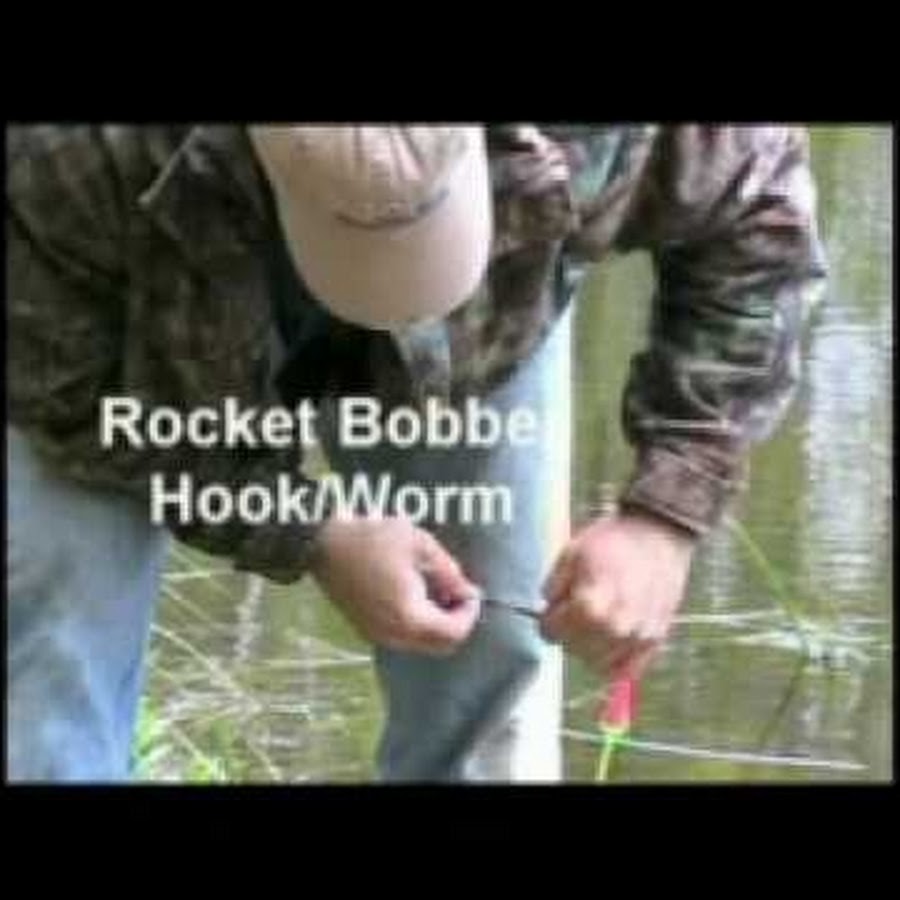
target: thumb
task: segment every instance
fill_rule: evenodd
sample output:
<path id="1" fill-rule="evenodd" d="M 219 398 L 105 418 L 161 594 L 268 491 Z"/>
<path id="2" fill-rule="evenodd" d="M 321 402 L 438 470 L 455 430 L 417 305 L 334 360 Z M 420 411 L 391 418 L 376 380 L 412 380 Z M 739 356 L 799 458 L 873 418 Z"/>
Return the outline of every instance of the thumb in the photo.
<path id="1" fill-rule="evenodd" d="M 482 592 L 468 579 L 455 559 L 435 538 L 426 532 L 422 532 L 422 538 L 420 546 L 420 566 L 426 581 L 430 598 L 439 605 L 445 607 L 452 607 L 477 600 Z"/>
<path id="2" fill-rule="evenodd" d="M 575 576 L 577 556 L 574 544 L 570 542 L 560 554 L 550 574 L 545 581 L 543 588 L 543 594 L 549 606 L 555 606 L 559 604 L 568 596 Z"/>

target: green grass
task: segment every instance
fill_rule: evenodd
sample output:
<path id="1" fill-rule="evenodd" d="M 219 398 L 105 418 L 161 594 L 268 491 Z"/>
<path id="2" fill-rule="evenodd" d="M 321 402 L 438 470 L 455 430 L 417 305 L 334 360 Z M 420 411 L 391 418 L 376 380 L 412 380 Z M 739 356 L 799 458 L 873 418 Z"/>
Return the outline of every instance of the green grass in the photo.
<path id="1" fill-rule="evenodd" d="M 195 784 L 225 783 L 232 780 L 229 765 L 225 758 L 202 751 L 180 726 L 170 721 L 165 721 L 153 705 L 145 697 L 141 703 L 133 748 L 135 780 L 141 782 L 175 782 Z"/>
<path id="2" fill-rule="evenodd" d="M 824 621 L 811 616 L 806 607 L 813 604 L 799 602 L 783 576 L 770 561 L 758 543 L 741 523 L 732 517 L 727 517 L 723 523 L 734 534 L 773 598 L 786 617 L 796 638 L 808 659 L 829 664 L 841 659 L 842 647 L 850 639 L 841 632 L 839 616 L 833 604 L 824 602 L 824 598 L 816 598 L 815 605 L 824 612 Z"/>

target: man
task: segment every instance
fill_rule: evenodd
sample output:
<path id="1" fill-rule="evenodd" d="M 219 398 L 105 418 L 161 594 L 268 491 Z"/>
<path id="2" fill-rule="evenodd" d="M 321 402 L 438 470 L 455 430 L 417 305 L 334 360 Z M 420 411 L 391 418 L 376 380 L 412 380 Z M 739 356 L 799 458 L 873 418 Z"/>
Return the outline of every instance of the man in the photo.
<path id="1" fill-rule="evenodd" d="M 792 127 L 520 126 L 297 126 L 262 127 L 47 126 L 13 129 L 8 140 L 8 589 L 8 770 L 15 780 L 106 780 L 123 778 L 168 530 L 184 541 L 277 581 L 291 583 L 309 572 L 374 648 L 387 709 L 378 770 L 386 780 L 555 780 L 560 774 L 561 644 L 604 674 L 639 674 L 664 641 L 682 597 L 697 540 L 717 523 L 725 503 L 745 482 L 748 450 L 777 424 L 796 384 L 800 330 L 824 277 L 804 132 Z M 436 496 L 442 485 L 506 486 L 514 514 L 476 522 L 428 508 L 422 517 L 347 515 L 325 504 L 321 522 L 236 515 L 185 517 L 178 502 L 163 503 L 166 527 L 152 514 L 154 477 L 169 492 L 187 472 L 194 490 L 272 486 L 281 478 L 313 493 L 321 483 L 299 469 L 298 442 L 153 442 L 122 433 L 104 442 L 104 398 L 132 398 L 145 424 L 156 408 L 190 413 L 232 402 L 259 412 L 314 403 L 317 428 L 336 473 L 390 477 L 393 492 L 414 484 Z M 625 431 L 636 448 L 636 468 L 614 514 L 568 536 L 569 333 L 571 310 L 587 265 L 616 250 L 652 252 L 659 281 L 648 347 L 634 361 L 624 405 Z M 376 399 L 382 422 L 395 410 L 470 410 L 474 398 L 508 422 L 525 409 L 530 439 L 489 441 L 352 443 L 342 431 L 347 397 Z M 502 604 L 544 608 L 538 622 L 503 609 Z"/>

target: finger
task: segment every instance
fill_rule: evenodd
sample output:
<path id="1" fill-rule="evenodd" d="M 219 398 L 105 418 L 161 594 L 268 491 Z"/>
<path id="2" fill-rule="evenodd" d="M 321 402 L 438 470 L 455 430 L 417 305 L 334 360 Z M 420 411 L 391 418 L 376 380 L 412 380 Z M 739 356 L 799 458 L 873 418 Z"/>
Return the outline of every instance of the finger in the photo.
<path id="1" fill-rule="evenodd" d="M 625 648 L 610 657 L 607 662 L 607 666 L 610 677 L 615 678 L 630 678 L 639 680 L 657 655 L 661 645 L 657 642 L 637 641 L 631 647 Z"/>
<path id="2" fill-rule="evenodd" d="M 445 654 L 452 651 L 467 638 L 476 625 L 480 614 L 481 598 L 479 590 L 465 594 L 458 594 L 452 604 L 442 604 L 435 602 L 434 595 L 426 591 L 426 583 L 420 573 L 412 572 L 406 590 L 401 640 L 403 649 L 435 654 Z"/>
<path id="3" fill-rule="evenodd" d="M 589 639 L 575 640 L 569 644 L 570 652 L 579 659 L 592 672 L 599 677 L 606 677 L 609 670 L 609 656 L 611 648 L 604 637 L 595 635 Z"/>
<path id="4" fill-rule="evenodd" d="M 570 601 L 562 601 L 543 613 L 538 620 L 541 634 L 546 640 L 557 643 L 561 642 L 566 643 L 571 642 L 579 633 L 579 612 Z"/>
<path id="5" fill-rule="evenodd" d="M 468 637 L 476 625 L 479 615 L 479 604 L 477 600 L 463 602 L 450 609 L 444 609 L 432 603 L 417 616 L 416 622 L 408 627 L 405 640 L 408 649 L 433 655 L 448 655 L 457 649 Z"/>
<path id="6" fill-rule="evenodd" d="M 435 637 L 438 641 L 442 642 L 451 649 L 455 649 L 467 639 L 475 628 L 480 616 L 480 598 L 466 599 L 449 609 L 441 610 L 441 618 L 439 630 Z"/>
<path id="7" fill-rule="evenodd" d="M 550 574 L 544 584 L 542 591 L 543 595 L 551 606 L 562 601 L 571 588 L 571 584 L 574 578 L 576 570 L 577 552 L 574 544 L 569 542 L 560 554 Z"/>
<path id="8" fill-rule="evenodd" d="M 568 642 L 575 642 L 593 639 L 598 634 L 603 635 L 608 630 L 607 621 L 613 601 L 614 593 L 610 584 L 605 579 L 593 579 L 589 581 L 581 580 L 576 581 L 567 597 L 548 609 L 541 618 L 542 631 L 549 640 Z"/>
<path id="9" fill-rule="evenodd" d="M 604 629 L 608 638 L 609 650 L 607 664 L 610 670 L 616 670 L 659 641 L 661 621 L 653 601 L 653 592 L 648 590 L 640 593 L 641 603 L 624 602 L 625 598 L 621 594 L 617 595 L 617 602 L 609 612 Z"/>
<path id="10" fill-rule="evenodd" d="M 578 655 L 600 676 L 607 676 L 633 654 L 647 645 L 631 632 L 632 626 L 620 616 L 611 603 L 602 619 L 592 616 L 590 629 L 584 629 L 572 639 L 572 650 Z"/>
<path id="11" fill-rule="evenodd" d="M 475 601 L 480 598 L 481 592 L 477 585 L 468 579 L 456 559 L 432 536 L 426 532 L 422 532 L 422 538 L 420 546 L 420 564 L 432 600 L 439 605 L 447 608 Z"/>

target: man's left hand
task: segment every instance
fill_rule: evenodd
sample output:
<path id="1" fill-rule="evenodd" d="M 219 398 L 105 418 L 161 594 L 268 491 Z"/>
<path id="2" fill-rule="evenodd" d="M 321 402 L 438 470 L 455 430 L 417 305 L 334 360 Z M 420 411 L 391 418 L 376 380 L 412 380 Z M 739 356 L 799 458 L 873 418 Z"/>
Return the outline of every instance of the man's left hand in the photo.
<path id="1" fill-rule="evenodd" d="M 676 613 L 683 600 L 696 540 L 690 533 L 649 514 L 631 511 L 594 521 L 568 541 L 543 589 L 549 605 L 540 622 L 545 638 L 560 642 L 601 676 L 639 678 L 667 638 Z"/>

